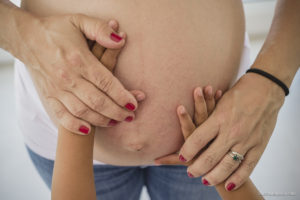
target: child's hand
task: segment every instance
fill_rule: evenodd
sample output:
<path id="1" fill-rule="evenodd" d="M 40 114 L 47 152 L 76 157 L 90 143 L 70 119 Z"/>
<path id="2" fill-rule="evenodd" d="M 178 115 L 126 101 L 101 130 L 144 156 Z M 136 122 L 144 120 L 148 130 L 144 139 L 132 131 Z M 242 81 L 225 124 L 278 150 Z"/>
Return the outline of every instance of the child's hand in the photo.
<path id="1" fill-rule="evenodd" d="M 108 69 L 113 73 L 115 67 L 117 63 L 117 58 L 121 51 L 121 49 L 107 49 L 97 43 L 93 44 L 89 44 L 92 46 L 91 49 L 92 52 L 101 63 Z M 136 90 L 131 90 L 130 92 L 134 95 L 137 101 L 141 101 L 145 99 L 145 95 L 143 92 Z M 110 20 L 109 22 L 109 26 L 115 31 L 117 32 L 119 27 L 118 23 L 114 20 Z M 121 33 L 117 33 L 125 40 L 126 40 L 126 34 L 123 32 L 119 32 Z"/>
<path id="2" fill-rule="evenodd" d="M 214 95 L 212 86 L 207 86 L 202 89 L 201 87 L 197 87 L 194 91 L 194 116 L 193 120 L 188 113 L 183 105 L 177 106 L 177 113 L 180 123 L 182 132 L 185 140 L 193 133 L 195 129 L 199 126 L 205 121 L 215 108 L 216 104 L 222 95 L 222 91 L 218 90 Z M 183 157 L 178 159 L 178 153 L 173 154 L 156 159 L 155 162 L 158 165 L 162 164 L 169 165 L 184 165 L 188 166 L 192 164 L 193 160 L 186 162 L 182 162 Z M 196 155 L 195 159 L 198 157 Z"/>

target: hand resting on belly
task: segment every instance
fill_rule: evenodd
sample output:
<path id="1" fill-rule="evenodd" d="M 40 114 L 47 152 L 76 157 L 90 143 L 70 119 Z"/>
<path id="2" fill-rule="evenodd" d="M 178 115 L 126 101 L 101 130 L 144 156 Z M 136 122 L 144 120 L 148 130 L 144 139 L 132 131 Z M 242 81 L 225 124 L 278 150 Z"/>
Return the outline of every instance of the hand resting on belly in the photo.
<path id="1" fill-rule="evenodd" d="M 200 126 L 201 120 L 205 119 L 211 114 L 215 107 L 218 100 L 221 98 L 222 92 L 221 90 L 217 90 L 214 95 L 212 86 L 209 85 L 204 88 L 198 87 L 194 90 L 194 101 L 198 100 L 194 110 L 194 117 L 193 121 Z M 92 52 L 103 65 L 113 72 L 117 62 L 117 57 L 122 49 L 114 50 L 107 50 L 103 47 L 96 43 L 91 47 Z M 139 102 L 145 99 L 145 95 L 135 90 L 131 91 Z M 134 150 L 139 151 L 143 148 L 142 145 L 132 146 L 128 146 L 124 145 L 123 148 L 130 151 Z M 177 106 L 177 114 L 181 113 L 182 106 Z M 113 28 L 117 31 L 119 25 L 115 23 Z M 121 32 L 123 38 L 125 38 L 125 34 Z M 204 102 L 199 103 L 200 99 Z M 185 108 L 184 110 L 185 114 L 186 112 Z M 181 129 L 185 128 L 181 126 Z"/>

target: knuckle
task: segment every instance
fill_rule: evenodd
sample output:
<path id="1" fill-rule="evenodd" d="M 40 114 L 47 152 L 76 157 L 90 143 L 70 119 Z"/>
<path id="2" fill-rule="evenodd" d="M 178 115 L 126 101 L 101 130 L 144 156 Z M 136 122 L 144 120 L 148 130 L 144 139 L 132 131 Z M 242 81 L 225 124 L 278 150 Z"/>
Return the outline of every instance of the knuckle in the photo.
<path id="1" fill-rule="evenodd" d="M 109 30 L 108 25 L 101 20 L 97 20 L 97 22 L 95 24 L 96 36 L 100 35 L 105 32 L 108 32 Z"/>
<path id="2" fill-rule="evenodd" d="M 111 90 L 113 83 L 113 81 L 111 77 L 107 76 L 103 76 L 99 79 L 98 83 L 98 87 L 99 85 L 100 89 L 106 93 Z"/>
<path id="3" fill-rule="evenodd" d="M 58 83 L 64 87 L 72 88 L 76 88 L 77 85 L 75 80 L 73 79 L 72 78 L 70 74 L 67 69 L 63 68 L 59 69 L 58 68 L 57 73 Z"/>
<path id="4" fill-rule="evenodd" d="M 231 172 L 233 170 L 234 164 L 231 159 L 225 159 L 222 164 L 222 167 L 225 172 Z"/>
<path id="5" fill-rule="evenodd" d="M 96 122 L 94 123 L 93 124 L 93 125 L 101 127 L 106 127 L 108 125 L 109 121 L 107 120 L 103 120 L 105 119 L 101 120 L 94 121 Z"/>
<path id="6" fill-rule="evenodd" d="M 68 52 L 67 58 L 67 62 L 72 66 L 78 67 L 82 66 L 82 64 L 81 51 L 78 49 L 74 49 L 76 50 L 72 50 L 69 54 Z"/>
<path id="7" fill-rule="evenodd" d="M 229 138 L 231 141 L 235 141 L 236 142 L 238 140 L 243 136 L 242 127 L 241 123 L 235 123 L 230 129 L 229 134 Z"/>
<path id="8" fill-rule="evenodd" d="M 210 155 L 206 155 L 204 159 L 204 163 L 205 163 L 209 166 L 213 166 L 215 163 L 215 159 L 213 155 L 209 154 Z"/>
<path id="9" fill-rule="evenodd" d="M 91 120 L 90 120 L 93 125 L 97 126 L 101 126 L 101 127 L 105 126 L 106 127 L 110 119 L 109 119 L 104 116 L 97 114 L 97 115 L 91 118 Z"/>
<path id="10" fill-rule="evenodd" d="M 199 148 L 204 146 L 205 145 L 205 141 L 204 141 L 203 137 L 198 137 L 194 138 L 193 140 L 191 140 L 195 147 Z"/>
<path id="11" fill-rule="evenodd" d="M 90 98 L 91 106 L 92 109 L 98 112 L 100 112 L 104 110 L 106 108 L 107 102 L 106 98 L 102 98 L 104 97 L 100 98 L 96 98 L 98 99 L 92 98 Z"/>
<path id="12" fill-rule="evenodd" d="M 73 112 L 74 115 L 78 117 L 82 117 L 87 115 L 89 113 L 89 109 L 86 107 L 77 107 L 79 108 L 75 108 Z"/>
<path id="13" fill-rule="evenodd" d="M 54 110 L 55 114 L 56 117 L 61 120 L 62 118 L 63 120 L 63 116 L 65 115 L 65 110 L 61 108 Z"/>

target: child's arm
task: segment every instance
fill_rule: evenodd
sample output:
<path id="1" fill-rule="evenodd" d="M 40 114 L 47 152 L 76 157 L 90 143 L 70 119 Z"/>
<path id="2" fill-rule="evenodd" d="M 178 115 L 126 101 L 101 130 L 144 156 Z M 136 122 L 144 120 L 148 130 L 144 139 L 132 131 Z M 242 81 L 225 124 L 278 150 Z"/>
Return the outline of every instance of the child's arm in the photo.
<path id="1" fill-rule="evenodd" d="M 54 169 L 52 183 L 52 200 L 91 200 L 96 199 L 96 195 L 94 182 L 93 169 L 93 153 L 94 131 L 94 127 L 91 131 L 89 135 L 85 136 L 74 134 L 60 126 L 59 130 L 55 164 Z"/>
<path id="2" fill-rule="evenodd" d="M 54 169 L 52 181 L 52 200 L 91 200 L 96 199 L 96 194 L 94 182 L 93 165 L 93 150 L 95 129 L 93 127 L 89 135 L 83 136 L 76 134 L 74 134 L 60 126 L 58 133 L 58 139 Z M 98 58 L 101 63 L 111 71 L 113 71 L 117 61 L 117 57 L 122 49 L 106 49 L 98 44 L 96 43 L 91 49 L 94 55 Z M 108 23 L 116 32 L 118 29 L 118 24 L 113 20 Z M 131 91 L 134 96 L 142 95 L 137 91 Z M 125 33 L 119 33 L 125 40 Z"/>
<path id="3" fill-rule="evenodd" d="M 95 129 L 93 127 L 90 134 L 85 136 L 74 134 L 62 127 L 59 127 L 58 140 L 52 183 L 52 200 L 91 200 L 96 199 L 96 194 L 94 182 L 93 165 L 93 150 Z M 122 49 L 106 49 L 96 43 L 95 45 L 90 44 L 93 54 L 98 58 L 101 63 L 112 72 L 117 62 L 117 57 Z M 145 94 L 137 90 L 132 90 L 131 92 L 139 103 L 140 102 L 145 99 Z M 116 32 L 118 29 L 118 24 L 113 20 L 108 23 Z M 121 32 L 119 33 L 125 40 L 126 36 L 125 33 Z"/>
<path id="4" fill-rule="evenodd" d="M 241 200 L 239 199 L 248 200 L 260 200 L 264 199 L 262 195 L 259 192 L 253 183 L 249 178 L 243 185 L 236 190 L 232 191 L 227 191 L 224 186 L 225 184 L 225 182 L 219 184 L 215 186 L 219 194 L 222 198 L 224 200 Z"/>
<path id="5" fill-rule="evenodd" d="M 216 102 L 220 99 L 222 95 L 222 91 L 218 90 L 214 96 L 213 94 L 213 90 L 211 86 L 206 86 L 202 92 L 202 88 L 196 88 L 194 91 L 194 118 L 192 119 L 190 115 L 182 105 L 178 106 L 177 113 L 181 127 L 182 132 L 185 140 L 192 134 L 195 129 L 205 121 L 215 108 Z M 248 179 L 239 189 L 231 191 L 227 191 L 225 188 L 225 182 L 219 184 L 215 186 L 220 196 L 225 200 L 241 200 L 239 199 L 248 200 L 259 200 L 263 198 L 250 179 Z M 173 155 L 165 156 L 154 161 L 158 164 L 179 165 L 183 164 L 188 166 L 192 164 L 193 160 L 187 163 L 184 163 L 178 159 L 178 154 L 171 154 Z"/>

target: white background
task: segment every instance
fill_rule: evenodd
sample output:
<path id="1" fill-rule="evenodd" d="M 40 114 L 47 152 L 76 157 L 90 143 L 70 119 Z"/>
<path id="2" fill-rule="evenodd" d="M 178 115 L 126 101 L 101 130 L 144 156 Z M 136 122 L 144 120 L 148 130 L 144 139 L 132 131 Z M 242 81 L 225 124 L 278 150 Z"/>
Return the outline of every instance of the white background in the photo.
<path id="1" fill-rule="evenodd" d="M 16 122 L 13 86 L 13 61 L 11 56 L 7 53 L 0 49 L 0 200 L 18 200 L 22 199 L 39 200 L 45 200 L 50 199 L 50 192 L 40 178 L 30 160 L 25 149 L 22 136 L 19 131 Z M 299 167 L 300 133 L 300 111 L 299 107 L 300 97 L 300 73 L 298 72 L 290 89 L 290 94 L 287 98 L 280 112 L 275 130 L 267 148 L 251 177 L 255 184 L 266 199 L 287 200 L 292 200 L 300 199 L 300 171 Z M 245 1 L 245 8 L 247 24 L 247 30 L 250 35 L 252 50 L 252 54 L 251 59 L 253 60 L 260 48 L 267 33 L 273 14 L 275 4 L 274 1 L 251 1 Z M 144 188 L 141 199 L 145 200 L 149 199 Z"/>

